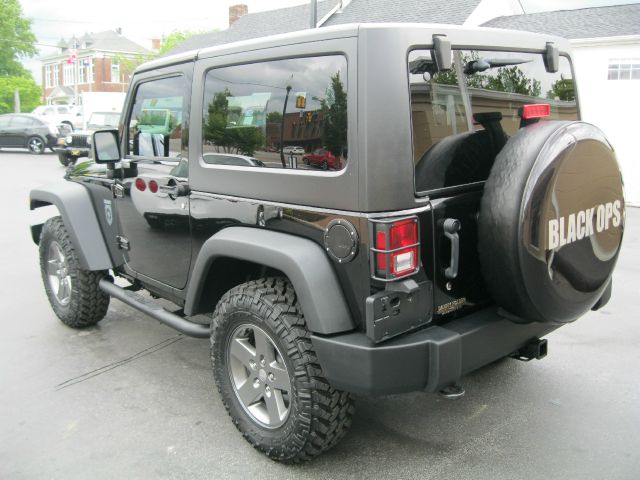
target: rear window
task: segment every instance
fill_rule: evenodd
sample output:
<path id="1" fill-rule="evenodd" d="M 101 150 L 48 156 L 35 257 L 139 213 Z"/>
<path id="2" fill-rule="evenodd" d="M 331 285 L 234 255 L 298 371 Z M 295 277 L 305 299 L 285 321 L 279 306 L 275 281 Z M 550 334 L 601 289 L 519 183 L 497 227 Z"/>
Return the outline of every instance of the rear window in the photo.
<path id="1" fill-rule="evenodd" d="M 550 116 L 541 120 L 576 120 L 578 116 L 573 77 L 569 60 L 561 56 L 558 72 L 550 73 L 545 70 L 542 54 L 534 53 L 469 50 L 454 50 L 453 55 L 453 69 L 443 72 L 435 72 L 430 52 L 426 50 L 415 50 L 409 53 L 409 75 L 411 98 L 412 129 L 416 192 L 420 193 L 472 184 L 486 180 L 496 156 L 510 137 L 516 134 L 521 126 L 519 111 L 524 104 L 550 104 Z"/>

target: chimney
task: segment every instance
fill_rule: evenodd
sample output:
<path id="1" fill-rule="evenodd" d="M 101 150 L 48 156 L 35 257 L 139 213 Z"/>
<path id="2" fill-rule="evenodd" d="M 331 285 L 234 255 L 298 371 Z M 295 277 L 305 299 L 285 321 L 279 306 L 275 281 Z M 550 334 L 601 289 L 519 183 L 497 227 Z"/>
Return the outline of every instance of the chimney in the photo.
<path id="1" fill-rule="evenodd" d="M 229 7 L 229 27 L 234 23 L 240 18 L 248 13 L 248 9 L 247 5 L 243 4 L 237 4 Z"/>
<path id="2" fill-rule="evenodd" d="M 157 38 L 153 38 L 151 41 L 151 48 L 154 50 L 159 50 L 161 45 L 161 40 Z"/>

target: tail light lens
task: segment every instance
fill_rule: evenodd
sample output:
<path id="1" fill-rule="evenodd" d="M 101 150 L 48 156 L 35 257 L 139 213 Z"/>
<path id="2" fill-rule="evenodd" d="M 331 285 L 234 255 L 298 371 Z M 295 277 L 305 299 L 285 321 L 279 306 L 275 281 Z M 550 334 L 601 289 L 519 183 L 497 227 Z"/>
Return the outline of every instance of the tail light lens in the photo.
<path id="1" fill-rule="evenodd" d="M 146 189 L 146 185 L 145 181 L 141 178 L 137 178 L 135 181 L 135 185 L 138 190 L 141 191 L 145 191 Z"/>
<path id="2" fill-rule="evenodd" d="M 522 109 L 521 118 L 524 120 L 528 120 L 547 117 L 550 116 L 550 104 L 526 104 L 528 105 L 523 105 Z"/>
<path id="3" fill-rule="evenodd" d="M 372 221 L 375 234 L 375 246 L 372 250 L 374 262 L 372 269 L 374 278 L 387 281 L 414 274 L 419 269 L 419 249 L 418 220 L 416 216 L 388 222 Z"/>
<path id="4" fill-rule="evenodd" d="M 155 180 L 151 180 L 148 184 L 149 190 L 153 193 L 157 193 L 159 188 L 158 184 Z"/>

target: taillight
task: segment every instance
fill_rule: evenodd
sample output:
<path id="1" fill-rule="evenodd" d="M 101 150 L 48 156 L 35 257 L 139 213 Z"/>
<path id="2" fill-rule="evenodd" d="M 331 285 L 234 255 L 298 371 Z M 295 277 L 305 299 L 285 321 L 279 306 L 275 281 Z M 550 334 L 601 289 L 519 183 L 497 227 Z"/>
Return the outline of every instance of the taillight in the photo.
<path id="1" fill-rule="evenodd" d="M 541 118 L 550 116 L 550 104 L 528 104 L 524 106 L 523 104 L 521 117 L 523 120 L 527 120 Z"/>
<path id="2" fill-rule="evenodd" d="M 151 180 L 148 184 L 149 190 L 153 193 L 157 193 L 158 189 L 158 185 L 156 181 L 155 180 Z"/>
<path id="3" fill-rule="evenodd" d="M 145 191 L 146 189 L 146 185 L 145 181 L 141 178 L 137 178 L 135 182 L 135 184 L 136 188 L 140 191 Z"/>
<path id="4" fill-rule="evenodd" d="M 375 248 L 372 247 L 374 263 L 372 267 L 374 279 L 391 280 L 416 273 L 419 267 L 419 249 L 418 220 L 416 216 L 393 221 L 372 220 L 375 236 Z"/>

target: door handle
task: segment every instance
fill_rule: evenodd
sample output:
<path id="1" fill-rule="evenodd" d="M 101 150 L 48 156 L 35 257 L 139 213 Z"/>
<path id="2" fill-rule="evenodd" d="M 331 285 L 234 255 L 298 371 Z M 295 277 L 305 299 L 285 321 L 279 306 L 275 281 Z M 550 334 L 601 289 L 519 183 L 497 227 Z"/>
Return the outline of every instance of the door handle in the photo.
<path id="1" fill-rule="evenodd" d="M 461 229 L 461 224 L 459 220 L 451 218 L 447 218 L 443 224 L 444 235 L 450 240 L 451 246 L 451 254 L 449 267 L 445 268 L 445 277 L 448 279 L 452 279 L 457 278 L 459 266 L 459 237 L 458 233 Z"/>

